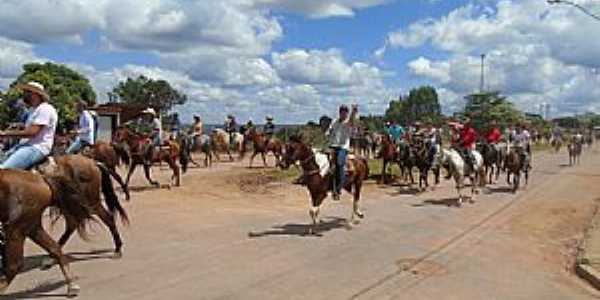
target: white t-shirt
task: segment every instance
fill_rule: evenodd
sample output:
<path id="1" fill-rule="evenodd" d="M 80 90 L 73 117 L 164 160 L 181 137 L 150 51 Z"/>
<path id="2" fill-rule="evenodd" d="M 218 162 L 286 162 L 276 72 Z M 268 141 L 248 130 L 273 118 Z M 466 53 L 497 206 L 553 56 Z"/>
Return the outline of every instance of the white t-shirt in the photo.
<path id="1" fill-rule="evenodd" d="M 339 147 L 348 150 L 350 149 L 350 140 L 352 131 L 352 127 L 350 119 L 343 121 L 336 119 L 331 125 L 329 129 L 327 134 L 329 138 L 329 147 Z"/>
<path id="2" fill-rule="evenodd" d="M 531 137 L 530 133 L 526 130 L 524 130 L 520 133 L 516 133 L 513 141 L 515 146 L 526 147 L 531 144 Z"/>
<path id="3" fill-rule="evenodd" d="M 33 125 L 42 125 L 44 126 L 37 135 L 25 141 L 25 143 L 34 147 L 39 150 L 45 155 L 49 155 L 53 146 L 54 139 L 58 118 L 57 112 L 53 106 L 45 102 L 43 102 L 37 107 L 33 109 L 26 122 L 26 127 Z"/>
<path id="4" fill-rule="evenodd" d="M 81 140 L 86 142 L 90 144 L 93 144 L 94 138 L 94 121 L 92 116 L 90 112 L 86 110 L 85 110 L 80 114 L 79 119 L 79 126 L 78 124 L 79 132 L 79 137 Z"/>

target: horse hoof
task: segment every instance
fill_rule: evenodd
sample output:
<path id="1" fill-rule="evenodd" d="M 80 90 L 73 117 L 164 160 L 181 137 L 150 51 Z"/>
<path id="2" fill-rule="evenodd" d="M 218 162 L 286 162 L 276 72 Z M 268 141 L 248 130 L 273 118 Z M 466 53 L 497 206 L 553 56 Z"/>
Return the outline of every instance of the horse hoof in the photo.
<path id="1" fill-rule="evenodd" d="M 9 283 L 5 280 L 7 279 L 4 279 L 0 280 L 0 294 L 4 294 L 4 293 L 7 289 L 9 285 Z"/>
<path id="2" fill-rule="evenodd" d="M 357 212 L 356 215 L 361 219 L 365 218 L 364 217 L 364 213 L 360 212 Z"/>
<path id="3" fill-rule="evenodd" d="M 67 295 L 70 298 L 76 297 L 79 295 L 81 288 L 76 284 L 70 284 L 68 288 Z"/>
<path id="4" fill-rule="evenodd" d="M 118 251 L 114 253 L 113 258 L 114 259 L 121 259 L 123 257 L 123 253 L 120 251 Z"/>
<path id="5" fill-rule="evenodd" d="M 344 226 L 346 230 L 352 230 L 353 228 L 352 223 L 354 222 L 352 221 L 348 222 L 346 222 L 345 226 Z"/>

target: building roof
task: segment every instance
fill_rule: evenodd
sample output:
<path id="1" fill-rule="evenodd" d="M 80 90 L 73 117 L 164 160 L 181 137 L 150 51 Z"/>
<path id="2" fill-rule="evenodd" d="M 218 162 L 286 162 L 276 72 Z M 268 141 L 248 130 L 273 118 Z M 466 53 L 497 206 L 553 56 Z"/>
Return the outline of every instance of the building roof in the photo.
<path id="1" fill-rule="evenodd" d="M 89 109 L 95 111 L 96 111 L 99 116 L 106 115 L 113 115 L 118 114 L 120 117 L 120 122 L 123 123 L 127 122 L 140 116 L 141 112 L 145 110 L 149 106 L 138 104 L 112 103 L 105 103 Z"/>

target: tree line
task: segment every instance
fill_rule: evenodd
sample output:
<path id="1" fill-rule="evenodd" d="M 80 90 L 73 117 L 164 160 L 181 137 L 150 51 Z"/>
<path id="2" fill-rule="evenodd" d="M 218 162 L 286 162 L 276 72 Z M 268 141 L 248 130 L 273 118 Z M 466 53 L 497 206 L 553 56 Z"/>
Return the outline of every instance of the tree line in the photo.
<path id="1" fill-rule="evenodd" d="M 81 100 L 92 106 L 97 103 L 97 96 L 87 77 L 64 65 L 48 62 L 46 63 L 31 63 L 23 65 L 23 71 L 10 85 L 7 91 L 0 93 L 0 126 L 4 128 L 19 119 L 24 109 L 21 99 L 23 96 L 21 91 L 17 89 L 18 85 L 32 81 L 36 81 L 44 85 L 46 92 L 50 95 L 52 104 L 56 107 L 59 118 L 59 129 L 64 130 L 72 127 L 77 121 L 77 114 L 75 110 L 75 103 Z M 174 88 L 165 80 L 156 80 L 143 76 L 135 78 L 129 78 L 118 83 L 108 95 L 110 102 L 118 102 L 130 104 L 142 104 L 153 108 L 160 113 L 166 116 L 175 106 L 186 104 L 187 96 Z"/>

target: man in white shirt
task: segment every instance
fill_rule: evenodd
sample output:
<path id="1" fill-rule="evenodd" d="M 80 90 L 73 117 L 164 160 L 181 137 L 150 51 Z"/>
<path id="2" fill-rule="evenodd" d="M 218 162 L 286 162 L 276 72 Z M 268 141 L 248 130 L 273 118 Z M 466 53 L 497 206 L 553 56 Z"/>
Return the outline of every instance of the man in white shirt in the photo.
<path id="1" fill-rule="evenodd" d="M 21 138 L 20 143 L 7 152 L 8 158 L 0 165 L 0 169 L 29 169 L 44 160 L 50 153 L 53 146 L 55 133 L 58 120 L 58 116 L 54 107 L 48 103 L 49 95 L 46 93 L 43 85 L 34 81 L 32 81 L 19 87 L 24 92 L 24 102 L 31 108 L 31 112 L 28 117 L 25 125 L 25 129 L 21 130 L 13 130 L 0 132 L 0 137 L 14 137 Z"/>
<path id="2" fill-rule="evenodd" d="M 345 104 L 339 107 L 339 118 L 332 122 L 326 134 L 329 140 L 329 146 L 333 151 L 335 155 L 335 169 L 333 189 L 333 200 L 339 200 L 342 188 L 345 182 L 345 167 L 346 159 L 350 146 L 350 140 L 352 131 L 356 124 L 356 116 L 358 113 L 358 105 L 352 105 L 352 112 L 349 118 L 349 109 Z"/>
<path id="3" fill-rule="evenodd" d="M 75 154 L 82 150 L 82 148 L 93 145 L 94 143 L 94 129 L 96 125 L 93 118 L 92 114 L 87 110 L 87 103 L 83 101 L 78 101 L 76 105 L 76 109 L 79 114 L 79 121 L 77 131 L 76 129 L 77 136 L 66 152 L 68 154 Z"/>
<path id="4" fill-rule="evenodd" d="M 526 125 L 522 124 L 521 126 L 517 128 L 513 141 L 514 146 L 519 150 L 523 161 L 523 168 L 530 168 L 531 150 L 531 135 L 528 130 Z"/>

